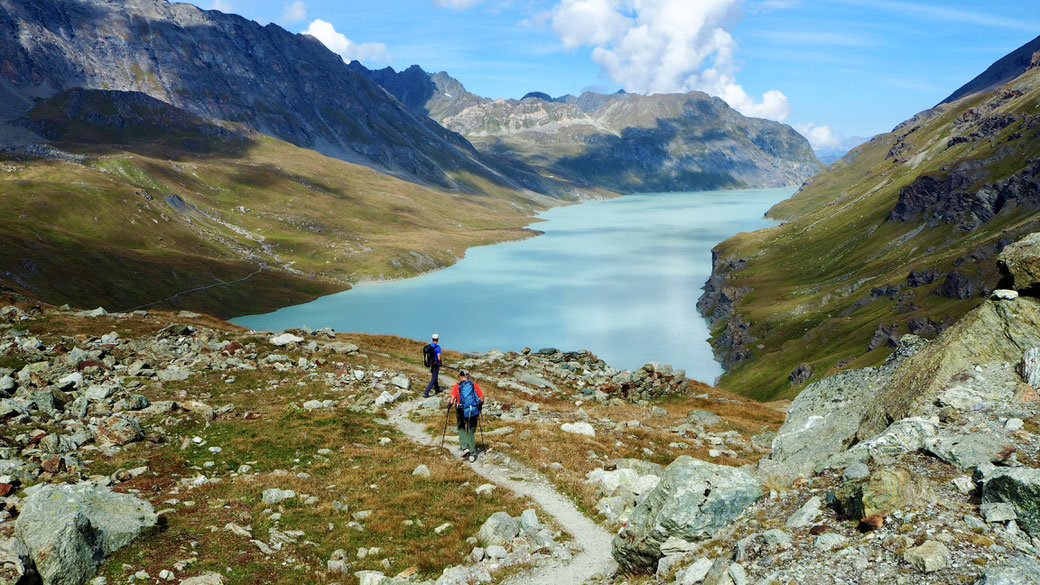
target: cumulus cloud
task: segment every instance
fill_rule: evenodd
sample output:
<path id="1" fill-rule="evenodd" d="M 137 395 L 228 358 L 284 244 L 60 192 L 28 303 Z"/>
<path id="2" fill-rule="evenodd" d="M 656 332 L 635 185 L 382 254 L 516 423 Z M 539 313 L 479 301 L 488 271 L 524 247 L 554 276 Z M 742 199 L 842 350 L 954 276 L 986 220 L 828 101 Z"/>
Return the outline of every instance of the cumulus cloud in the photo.
<path id="1" fill-rule="evenodd" d="M 298 0 L 285 6 L 282 15 L 282 21 L 286 23 L 292 23 L 302 21 L 306 18 L 307 8 L 305 2 Z"/>
<path id="2" fill-rule="evenodd" d="M 432 0 L 432 2 L 436 7 L 445 8 L 456 10 L 464 10 L 472 7 L 480 3 L 482 0 Z"/>
<path id="3" fill-rule="evenodd" d="M 737 68 L 734 57 L 737 45 L 727 29 L 741 17 L 740 0 L 560 0 L 551 11 L 550 26 L 566 49 L 593 46 L 592 57 L 609 77 L 629 91 L 648 94 L 684 92 L 699 90 L 720 97 L 743 114 L 783 121 L 789 113 L 787 98 L 777 90 L 770 90 L 757 99 L 748 94 L 736 80 Z"/>
<path id="4" fill-rule="evenodd" d="M 385 63 L 389 61 L 386 44 L 380 43 L 357 43 L 348 39 L 345 35 L 336 31 L 332 24 L 316 18 L 303 33 L 314 37 L 321 41 L 327 48 L 340 55 L 348 62 L 355 59 L 364 63 L 373 61 Z"/>
<path id="5" fill-rule="evenodd" d="M 842 147 L 843 143 L 843 139 L 832 130 L 829 125 L 816 125 L 812 123 L 805 124 L 797 124 L 793 126 L 797 131 L 808 139 L 813 150 L 832 149 L 837 149 Z"/>
<path id="6" fill-rule="evenodd" d="M 234 11 L 234 8 L 232 4 L 226 0 L 214 0 L 211 4 L 211 9 L 216 10 L 227 13 L 230 13 Z"/>

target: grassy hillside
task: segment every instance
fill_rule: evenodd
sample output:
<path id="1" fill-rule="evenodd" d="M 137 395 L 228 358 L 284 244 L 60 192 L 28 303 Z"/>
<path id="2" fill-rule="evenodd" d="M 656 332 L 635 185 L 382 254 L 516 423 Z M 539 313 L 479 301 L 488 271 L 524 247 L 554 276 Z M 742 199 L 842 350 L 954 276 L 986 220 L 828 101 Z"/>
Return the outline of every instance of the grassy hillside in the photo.
<path id="1" fill-rule="evenodd" d="M 82 115 L 66 101 L 41 103 L 25 123 L 51 140 L 60 152 L 38 149 L 6 152 L 0 165 L 0 201 L 5 212 L 0 218 L 0 284 L 51 302 L 124 310 L 180 295 L 160 305 L 197 309 L 224 316 L 264 311 L 349 287 L 355 281 L 405 277 L 454 263 L 471 246 L 531 236 L 534 232 L 523 229 L 532 213 L 560 202 L 531 193 L 504 188 L 461 170 L 452 179 L 468 185 L 468 193 L 441 190 L 414 184 L 285 143 L 234 125 L 217 126 L 138 94 L 91 92 L 95 104 Z"/>
<path id="2" fill-rule="evenodd" d="M 890 352 L 895 339 L 908 332 L 930 337 L 979 303 L 998 283 L 995 256 L 1003 246 L 1040 227 L 1040 190 L 1037 185 L 1037 158 L 1040 151 L 1040 70 L 1035 69 L 989 94 L 971 97 L 927 111 L 859 147 L 808 182 L 796 195 L 772 209 L 769 215 L 787 222 L 778 227 L 736 236 L 717 246 L 716 274 L 701 305 L 713 318 L 713 346 L 729 367 L 720 385 L 759 399 L 794 396 L 806 383 L 842 369 L 880 363 Z M 789 375 L 803 363 L 811 367 L 811 375 L 802 383 L 789 381 Z"/>

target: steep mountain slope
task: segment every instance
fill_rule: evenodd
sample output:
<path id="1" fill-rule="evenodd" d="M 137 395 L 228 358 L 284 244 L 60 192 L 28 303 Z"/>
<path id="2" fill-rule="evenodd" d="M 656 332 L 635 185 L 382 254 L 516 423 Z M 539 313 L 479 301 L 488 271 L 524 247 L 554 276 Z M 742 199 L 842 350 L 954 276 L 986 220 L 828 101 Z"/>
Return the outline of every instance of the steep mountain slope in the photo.
<path id="1" fill-rule="evenodd" d="M 482 156 L 463 138 L 403 106 L 375 84 L 351 71 L 341 58 L 312 37 L 292 34 L 273 24 L 264 26 L 240 17 L 159 0 L 0 0 L 0 121 L 17 118 L 31 106 L 32 100 L 74 87 L 142 92 L 199 116 L 241 123 L 265 134 L 351 162 L 362 164 L 411 180 L 456 189 L 475 190 L 485 181 L 504 186 L 564 194 L 569 190 L 519 165 L 496 169 L 496 162 Z"/>
<path id="2" fill-rule="evenodd" d="M 398 73 L 389 68 L 370 72 L 355 61 L 350 67 L 377 82 L 415 110 L 427 114 L 451 130 L 461 133 L 480 150 L 517 158 L 548 173 L 586 185 L 603 187 L 620 192 L 641 192 L 751 187 L 771 187 L 799 184 L 821 168 L 807 141 L 790 127 L 766 120 L 743 117 L 721 100 L 700 92 L 646 96 L 622 93 L 609 95 L 591 93 L 548 100 L 535 94 L 520 100 L 493 100 L 476 96 L 446 74 L 427 75 L 417 65 Z"/>
<path id="3" fill-rule="evenodd" d="M 1040 50 L 1040 35 L 1038 37 L 1007 55 L 996 62 L 979 75 L 947 97 L 940 103 L 950 103 L 968 95 L 991 90 L 1010 81 L 1019 76 L 1033 64 L 1033 55 Z"/>
<path id="4" fill-rule="evenodd" d="M 408 182 L 279 141 L 237 124 L 207 120 L 141 93 L 76 89 L 38 102 L 21 123 L 52 142 L 0 152 L 0 284 L 50 302 L 124 310 L 158 302 L 159 306 L 189 308 L 223 316 L 262 312 L 346 288 L 355 281 L 409 276 L 454 263 L 469 246 L 525 237 L 529 214 L 557 203 L 553 199 L 485 183 L 481 195 L 437 189 Z"/>
<path id="5" fill-rule="evenodd" d="M 715 248 L 714 273 L 698 306 L 713 322 L 713 347 L 728 371 L 720 380 L 724 386 L 757 397 L 791 396 L 806 382 L 843 368 L 879 364 L 902 334 L 911 333 L 931 337 L 979 303 L 1001 280 L 993 258 L 1004 246 L 1040 225 L 1040 68 L 1034 66 L 1007 85 L 923 112 L 856 149 L 813 179 L 790 199 L 775 206 L 769 215 L 787 221 L 783 226 L 731 238 Z"/>

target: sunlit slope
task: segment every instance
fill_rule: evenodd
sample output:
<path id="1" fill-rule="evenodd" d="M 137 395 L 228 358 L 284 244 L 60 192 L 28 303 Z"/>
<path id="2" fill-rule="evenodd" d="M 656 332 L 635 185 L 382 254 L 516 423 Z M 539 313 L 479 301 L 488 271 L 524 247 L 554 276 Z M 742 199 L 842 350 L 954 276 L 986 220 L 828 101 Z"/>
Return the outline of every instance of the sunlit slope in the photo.
<path id="1" fill-rule="evenodd" d="M 1004 245 L 1040 227 L 1040 70 L 1034 68 L 1003 87 L 919 114 L 890 133 L 877 136 L 819 174 L 790 199 L 775 206 L 769 215 L 787 221 L 782 226 L 730 238 L 717 247 L 716 272 L 700 305 L 713 320 L 713 347 L 729 369 L 720 382 L 724 387 L 759 398 L 795 395 L 805 384 L 788 378 L 802 363 L 811 367 L 810 381 L 842 368 L 878 364 L 890 353 L 893 340 L 908 332 L 930 337 L 977 304 L 998 284 L 995 256 Z"/>
<path id="2" fill-rule="evenodd" d="M 35 108 L 26 123 L 52 141 L 57 153 L 36 148 L 6 154 L 0 166 L 0 283 L 51 302 L 125 310 L 201 287 L 233 283 L 182 294 L 164 305 L 204 310 L 224 316 L 269 310 L 348 287 L 350 282 L 410 276 L 455 262 L 469 246 L 525 237 L 530 214 L 551 204 L 550 199 L 489 184 L 478 194 L 443 191 L 407 182 L 228 124 L 216 125 L 142 95 L 122 92 L 87 92 L 83 95 L 62 95 Z M 460 176 L 480 187 L 480 177 Z"/>

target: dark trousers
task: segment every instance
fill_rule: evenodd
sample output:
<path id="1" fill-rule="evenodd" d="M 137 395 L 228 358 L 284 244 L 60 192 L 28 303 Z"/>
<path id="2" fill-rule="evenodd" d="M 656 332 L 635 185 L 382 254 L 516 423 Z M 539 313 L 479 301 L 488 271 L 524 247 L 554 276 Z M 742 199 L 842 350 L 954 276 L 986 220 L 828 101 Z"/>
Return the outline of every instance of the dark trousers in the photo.
<path id="1" fill-rule="evenodd" d="M 474 453 L 476 452 L 476 444 L 475 439 L 479 417 L 479 413 L 469 417 L 465 417 L 461 409 L 456 408 L 457 420 L 457 424 L 460 446 L 463 451 L 468 450 Z"/>
<path id="2" fill-rule="evenodd" d="M 423 395 L 428 396 L 432 388 L 436 394 L 441 392 L 438 382 L 439 366 L 434 366 L 430 368 L 431 375 L 431 379 L 424 391 Z"/>

